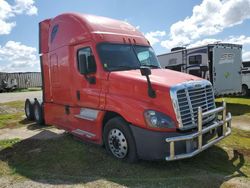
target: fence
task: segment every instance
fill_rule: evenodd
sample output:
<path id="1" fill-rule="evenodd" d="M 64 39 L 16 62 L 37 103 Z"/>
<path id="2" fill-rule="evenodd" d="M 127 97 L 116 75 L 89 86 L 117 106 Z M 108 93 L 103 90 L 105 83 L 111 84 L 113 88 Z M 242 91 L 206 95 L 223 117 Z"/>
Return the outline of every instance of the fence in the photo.
<path id="1" fill-rule="evenodd" d="M 5 82 L 11 83 L 16 82 L 17 86 L 17 88 L 21 89 L 25 88 L 36 87 L 41 87 L 42 85 L 41 73 L 39 72 L 28 72 L 12 73 L 8 73 L 0 72 L 0 83 L 2 83 L 2 81 L 7 81 Z"/>

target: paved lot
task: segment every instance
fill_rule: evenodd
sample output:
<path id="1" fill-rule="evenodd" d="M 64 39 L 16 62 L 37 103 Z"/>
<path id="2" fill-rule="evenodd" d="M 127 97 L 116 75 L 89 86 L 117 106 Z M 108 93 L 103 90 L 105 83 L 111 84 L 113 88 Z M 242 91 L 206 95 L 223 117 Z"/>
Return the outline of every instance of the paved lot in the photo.
<path id="1" fill-rule="evenodd" d="M 32 91 L 30 92 L 24 92 L 4 93 L 0 93 L 0 103 L 2 103 L 14 101 L 23 101 L 27 98 L 36 98 L 41 99 L 42 97 L 42 91 Z"/>

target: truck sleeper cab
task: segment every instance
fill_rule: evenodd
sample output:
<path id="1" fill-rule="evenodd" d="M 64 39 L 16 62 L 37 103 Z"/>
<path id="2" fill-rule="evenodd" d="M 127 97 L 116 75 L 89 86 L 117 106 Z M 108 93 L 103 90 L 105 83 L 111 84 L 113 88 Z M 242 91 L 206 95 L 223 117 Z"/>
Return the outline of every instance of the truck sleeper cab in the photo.
<path id="1" fill-rule="evenodd" d="M 108 152 L 115 157 L 132 162 L 138 159 L 157 160 L 173 160 L 191 157 L 212 145 L 227 136 L 231 133 L 231 115 L 226 113 L 226 103 L 221 107 L 216 108 L 214 98 L 213 90 L 210 82 L 194 76 L 166 69 L 161 69 L 160 65 L 150 44 L 140 32 L 128 23 L 107 18 L 74 13 L 66 13 L 39 23 L 40 37 L 40 46 L 41 66 L 43 81 L 43 97 L 42 102 L 27 99 L 25 107 L 27 118 L 62 128 L 80 138 L 90 142 L 105 146 Z M 222 113 L 222 118 L 218 118 L 217 113 Z"/>

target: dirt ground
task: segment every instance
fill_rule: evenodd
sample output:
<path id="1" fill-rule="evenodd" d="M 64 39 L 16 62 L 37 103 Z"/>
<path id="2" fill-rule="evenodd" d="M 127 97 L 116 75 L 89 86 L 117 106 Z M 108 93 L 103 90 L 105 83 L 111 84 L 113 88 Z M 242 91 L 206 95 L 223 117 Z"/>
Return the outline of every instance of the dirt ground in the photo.
<path id="1" fill-rule="evenodd" d="M 36 98 L 41 99 L 42 97 L 42 91 L 31 91 L 29 92 L 16 92 L 10 93 L 12 92 L 6 93 L 0 93 L 0 103 L 4 103 L 14 101 L 25 101 L 26 98 Z"/>
<path id="2" fill-rule="evenodd" d="M 25 139 L 32 137 L 32 139 L 44 140 L 49 139 L 57 138 L 63 135 L 65 132 L 66 131 L 62 130 L 52 127 L 39 127 L 33 126 L 35 127 L 29 126 L 28 127 L 12 128 L 10 128 L 0 129 L 0 140 L 4 140 L 18 138 L 22 140 Z M 29 128 L 32 127 L 31 129 Z"/>
<path id="3" fill-rule="evenodd" d="M 250 121 L 242 120 L 235 120 L 233 119 L 232 123 L 232 127 L 235 127 L 242 130 L 250 131 Z"/>

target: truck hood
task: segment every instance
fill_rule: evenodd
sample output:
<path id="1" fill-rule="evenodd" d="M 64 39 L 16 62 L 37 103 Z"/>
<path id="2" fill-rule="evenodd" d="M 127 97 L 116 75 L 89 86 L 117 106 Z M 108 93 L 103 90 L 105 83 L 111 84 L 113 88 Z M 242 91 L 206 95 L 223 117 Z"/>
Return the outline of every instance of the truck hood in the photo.
<path id="1" fill-rule="evenodd" d="M 112 111 L 118 111 L 129 122 L 138 126 L 145 127 L 144 117 L 142 112 L 148 109 L 152 109 L 164 113 L 170 117 L 178 124 L 175 112 L 172 106 L 171 94 L 169 91 L 172 86 L 185 82 L 195 80 L 201 80 L 201 78 L 186 74 L 170 70 L 162 69 L 152 69 L 151 72 L 150 78 L 152 85 L 157 97 L 153 98 L 149 97 L 148 93 L 148 89 L 146 77 L 141 75 L 140 70 L 119 71 L 110 73 L 108 79 L 108 88 L 106 96 L 106 109 Z M 134 116 L 130 114 L 138 114 L 137 118 L 133 118 Z M 116 106 L 116 110 L 112 109 Z"/>
<path id="2" fill-rule="evenodd" d="M 187 74 L 179 72 L 166 69 L 152 69 L 151 72 L 152 74 L 149 76 L 151 81 L 153 85 L 169 88 L 180 83 L 186 82 L 188 81 L 201 80 L 201 78 Z M 131 81 L 131 84 L 135 84 L 137 82 L 146 82 L 146 77 L 141 75 L 141 74 L 140 70 L 130 70 L 128 71 L 123 71 L 111 72 L 109 78 L 111 80 L 117 80 L 121 81 L 122 80 L 126 82 L 127 81 Z"/>

